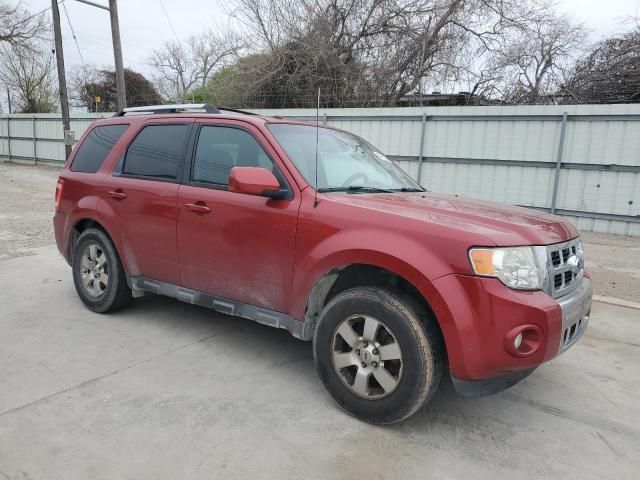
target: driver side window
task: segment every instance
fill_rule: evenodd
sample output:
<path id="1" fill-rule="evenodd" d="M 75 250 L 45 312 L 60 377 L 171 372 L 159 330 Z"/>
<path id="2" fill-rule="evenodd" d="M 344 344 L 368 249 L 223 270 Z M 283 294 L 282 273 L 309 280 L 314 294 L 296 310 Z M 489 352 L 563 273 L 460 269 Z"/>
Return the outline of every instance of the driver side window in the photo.
<path id="1" fill-rule="evenodd" d="M 263 167 L 274 173 L 275 169 L 272 161 L 258 142 L 251 134 L 238 128 L 217 126 L 201 126 L 196 147 L 195 156 L 191 177 L 191 182 L 203 183 L 227 187 L 229 174 L 234 166 L 243 167 Z"/>

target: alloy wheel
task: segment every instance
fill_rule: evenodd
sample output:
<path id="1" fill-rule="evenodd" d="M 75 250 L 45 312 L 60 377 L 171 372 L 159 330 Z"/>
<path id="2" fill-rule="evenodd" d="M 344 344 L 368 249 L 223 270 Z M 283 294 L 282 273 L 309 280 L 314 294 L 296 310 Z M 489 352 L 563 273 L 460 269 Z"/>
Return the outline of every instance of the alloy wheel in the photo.
<path id="1" fill-rule="evenodd" d="M 348 317 L 339 324 L 334 333 L 332 343 L 332 361 L 334 369 L 342 381 L 352 392 L 361 397 L 369 399 L 377 399 L 385 397 L 394 391 L 398 385 L 402 375 L 402 352 L 394 334 L 383 322 L 369 315 L 361 314 L 356 314 Z"/>
<path id="2" fill-rule="evenodd" d="M 107 258 L 101 246 L 96 243 L 90 243 L 83 251 L 81 259 L 81 274 L 82 284 L 86 292 L 91 296 L 95 298 L 101 297 L 106 291 L 109 280 L 109 272 Z"/>

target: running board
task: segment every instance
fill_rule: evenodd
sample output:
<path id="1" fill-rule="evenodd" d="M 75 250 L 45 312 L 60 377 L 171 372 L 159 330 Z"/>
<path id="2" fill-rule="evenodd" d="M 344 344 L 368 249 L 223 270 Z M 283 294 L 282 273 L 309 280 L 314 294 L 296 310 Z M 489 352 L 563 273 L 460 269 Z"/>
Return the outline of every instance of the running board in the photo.
<path id="1" fill-rule="evenodd" d="M 127 276 L 127 283 L 132 290 L 138 290 L 171 297 L 183 302 L 201 306 L 229 315 L 245 318 L 269 326 L 287 330 L 296 338 L 304 340 L 311 340 L 313 333 L 311 323 L 296 320 L 287 314 L 211 295 L 198 291 L 141 276 Z"/>

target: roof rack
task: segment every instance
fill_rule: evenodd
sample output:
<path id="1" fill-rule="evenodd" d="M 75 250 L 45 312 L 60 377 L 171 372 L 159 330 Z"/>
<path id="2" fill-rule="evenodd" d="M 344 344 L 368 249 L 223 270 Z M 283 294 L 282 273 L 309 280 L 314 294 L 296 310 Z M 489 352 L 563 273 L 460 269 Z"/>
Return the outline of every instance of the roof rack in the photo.
<path id="1" fill-rule="evenodd" d="M 220 111 L 217 107 L 204 103 L 200 104 L 178 104 L 158 105 L 134 107 L 128 107 L 121 110 L 114 115 L 117 117 L 124 116 L 130 114 L 161 114 L 185 112 L 195 110 L 204 110 L 205 113 L 214 113 L 212 114 L 220 113 Z"/>
<path id="2" fill-rule="evenodd" d="M 202 103 L 200 104 L 178 104 L 158 105 L 134 107 L 128 107 L 121 110 L 114 115 L 115 117 L 119 117 L 131 114 L 165 114 L 187 112 L 196 110 L 200 110 L 210 114 L 219 114 L 225 111 L 250 115 L 258 115 L 252 112 L 241 110 L 214 106 L 206 103 Z"/>

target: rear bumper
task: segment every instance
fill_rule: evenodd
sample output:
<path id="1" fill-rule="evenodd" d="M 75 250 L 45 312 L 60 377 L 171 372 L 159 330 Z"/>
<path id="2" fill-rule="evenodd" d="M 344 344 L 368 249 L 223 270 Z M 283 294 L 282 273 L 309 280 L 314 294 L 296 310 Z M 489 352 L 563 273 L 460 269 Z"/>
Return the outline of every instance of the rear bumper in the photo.
<path id="1" fill-rule="evenodd" d="M 543 291 L 520 291 L 509 289 L 496 279 L 459 275 L 449 275 L 432 282 L 433 290 L 423 292 L 430 301 L 441 326 L 445 340 L 451 374 L 457 390 L 467 392 L 495 393 L 516 383 L 524 378 L 539 365 L 550 360 L 573 345 L 585 331 L 590 311 L 592 290 L 590 278 L 585 277 L 580 287 L 570 294 L 555 300 Z M 537 348 L 528 355 L 516 355 L 510 352 L 506 344 L 510 332 L 527 324 L 539 330 L 540 336 Z"/>
<path id="2" fill-rule="evenodd" d="M 60 252 L 66 258 L 64 236 L 65 216 L 58 212 L 54 213 L 53 222 L 54 234 L 55 238 L 57 247 Z"/>
<path id="3" fill-rule="evenodd" d="M 68 235 L 66 225 L 67 216 L 59 212 L 56 212 L 53 218 L 54 235 L 55 237 L 57 247 L 59 251 L 68 263 L 70 263 L 69 253 L 68 248 Z"/>

